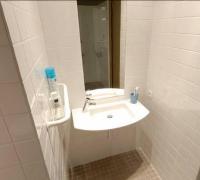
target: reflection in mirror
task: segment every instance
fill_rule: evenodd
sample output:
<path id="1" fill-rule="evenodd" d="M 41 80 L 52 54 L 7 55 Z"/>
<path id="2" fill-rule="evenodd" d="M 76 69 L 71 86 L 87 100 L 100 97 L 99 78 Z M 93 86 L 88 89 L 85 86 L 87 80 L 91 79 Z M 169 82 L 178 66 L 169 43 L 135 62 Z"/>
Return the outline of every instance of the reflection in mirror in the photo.
<path id="1" fill-rule="evenodd" d="M 85 85 L 85 90 L 90 90 L 104 88 L 123 88 L 120 78 L 121 77 L 120 72 L 120 17 L 121 3 L 120 1 L 98 0 L 93 1 L 89 0 L 77 0 L 78 8 L 79 22 L 81 42 L 82 56 L 83 66 Z"/>

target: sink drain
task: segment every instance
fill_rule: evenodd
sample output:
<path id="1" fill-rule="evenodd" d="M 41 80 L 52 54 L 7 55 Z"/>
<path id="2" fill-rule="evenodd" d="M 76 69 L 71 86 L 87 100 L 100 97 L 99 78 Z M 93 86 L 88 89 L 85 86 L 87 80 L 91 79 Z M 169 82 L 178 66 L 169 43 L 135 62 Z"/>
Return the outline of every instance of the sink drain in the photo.
<path id="1" fill-rule="evenodd" d="M 113 118 L 113 115 L 107 115 L 107 118 Z"/>

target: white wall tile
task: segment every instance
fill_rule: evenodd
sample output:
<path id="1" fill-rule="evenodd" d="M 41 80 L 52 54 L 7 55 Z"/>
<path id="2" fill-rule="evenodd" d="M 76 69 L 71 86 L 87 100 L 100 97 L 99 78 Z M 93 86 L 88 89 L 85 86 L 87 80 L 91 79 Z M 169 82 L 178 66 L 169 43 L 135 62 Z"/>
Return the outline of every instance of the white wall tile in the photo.
<path id="1" fill-rule="evenodd" d="M 131 34 L 144 35 L 142 36 L 149 35 L 151 32 L 151 22 L 152 24 L 151 20 L 142 20 L 132 19 L 128 19 L 127 22 L 127 31 L 126 29 L 127 35 Z"/>
<path id="2" fill-rule="evenodd" d="M 174 29 L 175 33 L 180 33 L 191 34 L 195 34 L 199 35 L 200 29 L 200 24 L 199 26 L 200 18 L 198 17 L 194 17 L 196 18 L 177 18 L 174 22 L 175 27 Z"/>
<path id="3" fill-rule="evenodd" d="M 152 33 L 173 33 L 175 30 L 174 31 L 175 27 L 175 20 L 171 18 L 167 19 L 153 19 L 152 22 Z"/>
<path id="4" fill-rule="evenodd" d="M 58 81 L 59 80 L 67 85 L 70 89 L 70 95 L 69 95 L 72 106 L 72 108 L 82 105 L 84 98 L 84 88 L 83 77 L 82 62 L 81 51 L 79 30 L 78 19 L 77 5 L 75 1 L 71 1 L 65 2 L 60 3 L 54 2 L 43 2 L 39 3 L 39 6 L 41 15 L 41 19 L 44 29 L 45 34 L 44 35 L 47 49 L 49 57 L 51 64 L 55 66 L 58 71 L 58 74 L 62 77 L 58 77 Z M 71 86 L 71 81 L 69 77 L 76 77 L 76 81 L 79 86 Z M 58 17 L 61 21 L 56 21 Z M 64 26 L 70 23 L 70 26 Z M 49 12 L 54 11 L 54 14 Z M 78 98 L 75 97 L 78 95 Z"/>
<path id="5" fill-rule="evenodd" d="M 28 65 L 30 70 L 35 66 L 34 64 L 39 60 L 37 59 L 41 56 L 42 50 L 41 46 L 40 42 L 41 44 L 39 37 L 34 37 L 26 41 L 25 45 L 24 43 L 25 53 Z"/>
<path id="6" fill-rule="evenodd" d="M 182 180 L 192 179 L 196 179 L 199 169 L 199 151 L 200 145 L 198 140 L 200 135 L 196 127 L 200 128 L 198 123 L 199 115 L 199 99 L 198 92 L 200 87 L 199 80 L 199 61 L 197 60 L 199 55 L 199 28 L 198 23 L 200 2 L 190 1 L 185 2 L 183 1 L 172 1 L 160 2 L 153 2 L 154 13 L 152 26 L 151 45 L 149 52 L 149 60 L 147 74 L 147 86 L 145 89 L 146 93 L 150 89 L 153 93 L 152 97 L 145 97 L 145 105 L 150 109 L 151 113 L 137 128 L 137 140 L 138 146 L 141 146 L 163 179 L 178 179 Z"/>
<path id="7" fill-rule="evenodd" d="M 153 5 L 153 1 L 137 1 L 127 0 L 127 5 L 130 6 L 137 6 L 148 7 L 152 7 Z"/>
<path id="8" fill-rule="evenodd" d="M 31 108 L 36 98 L 36 94 L 35 89 L 33 85 L 32 79 L 31 75 L 27 77 L 24 82 L 23 82 L 26 93 L 26 95 L 28 99 L 28 101 L 31 106 Z"/>
<path id="9" fill-rule="evenodd" d="M 2 2 L 3 7 L 4 9 L 5 17 L 7 24 L 10 28 L 9 27 L 9 32 L 13 43 L 19 42 L 21 38 L 17 22 L 14 10 L 14 7 L 8 3 L 4 2 Z"/>
<path id="10" fill-rule="evenodd" d="M 16 59 L 19 60 L 18 63 L 19 68 L 21 76 L 22 76 L 22 79 L 25 79 L 29 71 L 28 65 L 26 57 L 24 50 L 24 44 L 22 43 L 20 44 L 18 44 L 14 45 L 14 48 Z"/>
<path id="11" fill-rule="evenodd" d="M 29 31 L 31 27 L 30 25 L 31 21 L 33 21 L 34 20 L 32 16 L 28 13 L 25 11 L 20 10 L 22 9 L 16 8 L 14 6 L 14 11 L 17 23 L 18 23 L 19 31 L 21 35 L 22 40 L 28 39 L 28 38 L 32 37 L 33 33 L 32 35 L 32 31 Z M 29 21 L 30 19 L 30 23 Z"/>
<path id="12" fill-rule="evenodd" d="M 146 81 L 145 81 L 149 55 L 149 50 L 151 33 L 152 23 L 152 2 L 147 2 L 143 1 L 139 2 L 135 2 L 127 1 L 127 10 L 126 27 L 123 28 L 126 29 L 126 41 L 125 48 L 126 46 L 125 61 L 125 88 L 126 96 L 129 97 L 129 94 L 133 91 L 134 87 L 139 86 L 140 88 L 140 97 L 143 96 Z M 142 98 L 139 99 L 142 100 Z"/>
<path id="13" fill-rule="evenodd" d="M 174 45 L 174 47 L 188 50 L 192 51 L 196 51 L 199 52 L 200 50 L 200 44 L 199 42 L 200 36 L 190 35 L 178 34 L 175 36 L 173 36 L 174 40 L 173 39 Z"/>
<path id="14" fill-rule="evenodd" d="M 172 1 L 166 1 L 164 2 L 160 1 L 156 1 L 158 2 L 154 2 L 153 13 L 154 18 L 157 19 L 157 18 L 160 19 L 165 19 L 174 17 L 174 11 L 175 3 Z"/>
<path id="15" fill-rule="evenodd" d="M 179 1 L 181 2 L 176 2 L 175 5 L 175 9 L 174 13 L 175 11 L 174 16 L 177 17 L 199 17 L 200 15 L 199 11 L 200 5 L 200 3 L 197 1 L 182 1 L 184 2 Z"/>
<path id="16" fill-rule="evenodd" d="M 18 76 L 12 74 L 12 68 L 9 63 L 6 64 L 8 67 L 0 71 L 4 74 L 5 85 L 0 83 L 0 87 L 2 91 L 0 98 L 2 99 L 0 103 L 0 108 L 4 117 L 5 121 L 20 160 L 18 163 L 31 163 L 20 165 L 24 167 L 26 174 L 26 179 L 49 179 L 49 175 L 43 176 L 41 172 L 41 164 L 44 164 L 41 151 L 41 148 L 35 132 L 35 125 L 37 130 L 39 125 L 44 125 L 44 111 L 48 110 L 47 105 L 48 90 L 46 85 L 44 90 L 42 83 L 44 82 L 44 68 L 49 65 L 46 56 L 46 52 L 44 44 L 42 27 L 38 10 L 38 6 L 36 1 L 24 2 L 26 1 L 10 2 L 6 1 L 1 3 L 12 42 L 16 59 L 9 59 L 13 62 L 16 63 L 15 60 L 17 60 L 22 80 L 11 79 L 13 75 L 16 79 Z M 37 113 L 41 112 L 40 116 L 32 116 L 30 113 L 30 108 L 34 107 L 35 101 L 39 99 L 39 94 L 41 102 L 37 102 Z M 19 72 L 15 63 L 15 66 L 14 72 Z M 3 28 L 1 28 L 0 32 L 5 33 Z M 25 85 L 23 90 L 23 88 L 21 84 Z M 36 161 L 41 162 L 33 164 Z M 7 53 L 11 54 L 14 52 L 9 52 Z M 33 123 L 37 121 L 37 125 Z M 13 172 L 15 175 L 15 171 L 13 168 Z M 28 104 L 26 99 L 26 98 L 28 98 Z M 4 71 L 9 68 L 10 70 Z M 39 107 L 41 111 L 38 111 Z M 35 177 L 37 173 L 38 177 Z M 3 61 L 6 62 L 10 61 Z M 23 141 L 28 140 L 30 141 Z"/>
<path id="17" fill-rule="evenodd" d="M 150 6 L 133 6 L 128 4 L 127 7 L 127 17 L 131 19 L 131 18 L 136 19 L 152 19 L 152 7 Z"/>

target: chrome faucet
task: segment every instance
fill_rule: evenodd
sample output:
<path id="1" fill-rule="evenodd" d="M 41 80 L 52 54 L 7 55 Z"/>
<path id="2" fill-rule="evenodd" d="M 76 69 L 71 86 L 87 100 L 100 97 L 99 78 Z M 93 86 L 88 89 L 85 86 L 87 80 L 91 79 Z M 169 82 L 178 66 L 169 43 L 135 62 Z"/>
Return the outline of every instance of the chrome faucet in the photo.
<path id="1" fill-rule="evenodd" d="M 87 97 L 84 104 L 82 112 L 83 111 L 84 112 L 88 104 L 89 105 L 97 105 L 95 104 L 97 103 L 93 102 L 90 101 L 95 100 Z"/>

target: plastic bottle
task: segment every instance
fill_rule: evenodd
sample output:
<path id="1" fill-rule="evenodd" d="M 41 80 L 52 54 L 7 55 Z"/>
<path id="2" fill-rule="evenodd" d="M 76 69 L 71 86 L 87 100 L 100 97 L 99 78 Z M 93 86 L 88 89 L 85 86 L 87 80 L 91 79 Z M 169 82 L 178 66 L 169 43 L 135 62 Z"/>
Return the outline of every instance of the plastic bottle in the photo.
<path id="1" fill-rule="evenodd" d="M 52 106 L 54 113 L 55 111 L 55 119 L 59 119 L 63 117 L 64 115 L 64 109 L 62 99 L 60 95 L 59 88 L 56 81 L 56 75 L 54 67 L 49 67 L 45 69 L 45 71 L 48 82 L 50 94 L 50 98 L 51 108 Z"/>

